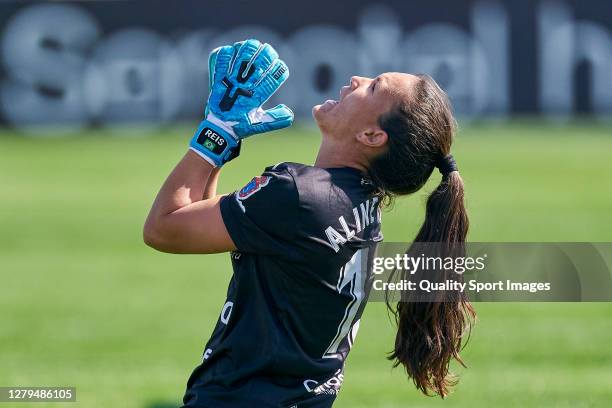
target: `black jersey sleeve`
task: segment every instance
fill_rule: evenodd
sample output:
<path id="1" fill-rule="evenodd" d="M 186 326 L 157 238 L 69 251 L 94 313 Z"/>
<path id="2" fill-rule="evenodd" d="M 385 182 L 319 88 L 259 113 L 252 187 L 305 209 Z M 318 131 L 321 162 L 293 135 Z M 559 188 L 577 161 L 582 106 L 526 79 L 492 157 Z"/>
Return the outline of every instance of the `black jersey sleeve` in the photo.
<path id="1" fill-rule="evenodd" d="M 254 177 L 243 188 L 224 197 L 220 203 L 222 217 L 228 232 L 239 251 L 264 254 L 290 258 L 295 258 L 296 254 L 293 247 L 297 226 L 297 219 L 299 198 L 294 179 L 284 164 L 266 168 L 262 175 Z"/>

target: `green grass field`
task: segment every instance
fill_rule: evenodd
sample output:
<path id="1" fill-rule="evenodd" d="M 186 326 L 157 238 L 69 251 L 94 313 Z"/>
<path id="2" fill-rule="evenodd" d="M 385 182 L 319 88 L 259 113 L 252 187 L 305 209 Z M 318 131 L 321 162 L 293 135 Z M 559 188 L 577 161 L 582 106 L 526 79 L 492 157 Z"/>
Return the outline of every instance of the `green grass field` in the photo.
<path id="1" fill-rule="evenodd" d="M 0 386 L 76 386 L 78 402 L 44 406 L 96 408 L 121 407 L 164 408 L 178 405 L 188 376 L 197 363 L 222 306 L 231 270 L 228 255 L 182 256 L 157 253 L 143 245 L 140 228 L 160 183 L 183 153 L 192 128 L 175 127 L 149 135 L 118 130 L 90 131 L 80 137 L 50 138 L 27 138 L 5 131 L 0 134 Z M 382 305 L 371 303 L 362 321 L 359 337 L 347 364 L 345 382 L 336 407 L 413 407 L 436 406 L 469 407 L 608 407 L 612 398 L 612 304 L 476 304 L 479 320 L 464 355 L 470 369 L 459 371 L 462 381 L 447 401 L 420 396 L 399 369 L 393 370 L 385 357 L 393 342 L 393 329 Z M 578 124 L 565 128 L 547 127 L 538 122 L 516 122 L 509 125 L 473 125 L 460 130 L 454 152 L 466 183 L 472 241 L 612 241 L 612 130 Z M 240 159 L 224 168 L 219 191 L 227 192 L 240 187 L 266 166 L 282 161 L 312 162 L 320 139 L 314 130 L 299 129 L 247 140 Z M 423 217 L 424 191 L 403 199 L 382 218 L 386 241 L 407 241 L 413 237 Z"/>

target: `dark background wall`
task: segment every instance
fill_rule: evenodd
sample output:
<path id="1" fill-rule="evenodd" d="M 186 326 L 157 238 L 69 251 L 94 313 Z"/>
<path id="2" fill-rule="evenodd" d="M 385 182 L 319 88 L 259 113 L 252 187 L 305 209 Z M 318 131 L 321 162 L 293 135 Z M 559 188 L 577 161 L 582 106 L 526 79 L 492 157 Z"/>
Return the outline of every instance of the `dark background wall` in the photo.
<path id="1" fill-rule="evenodd" d="M 353 74 L 373 76 L 387 70 L 430 73 L 449 93 L 459 114 L 468 117 L 506 116 L 512 114 L 541 114 L 557 119 L 585 113 L 604 118 L 612 114 L 612 6 L 606 1 L 451 0 L 385 1 L 356 0 L 340 2 L 315 0 L 307 1 L 146 1 L 0 2 L 0 60 L 2 83 L 0 90 L 0 114 L 3 122 L 17 126 L 58 123 L 75 127 L 118 122 L 165 122 L 199 116 L 206 93 L 206 61 L 209 50 L 219 45 L 252 36 L 273 44 L 290 66 L 291 78 L 273 102 L 280 100 L 295 108 L 298 117 L 308 116 L 312 104 L 337 95 L 338 89 Z"/>

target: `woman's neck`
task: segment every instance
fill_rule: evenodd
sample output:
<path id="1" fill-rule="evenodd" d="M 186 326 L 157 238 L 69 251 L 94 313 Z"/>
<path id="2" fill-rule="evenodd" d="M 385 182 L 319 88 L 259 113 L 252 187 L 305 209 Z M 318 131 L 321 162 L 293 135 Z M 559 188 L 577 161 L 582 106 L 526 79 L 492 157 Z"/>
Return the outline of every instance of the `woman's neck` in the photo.
<path id="1" fill-rule="evenodd" d="M 356 157 L 354 147 L 348 147 L 324 135 L 315 161 L 314 166 L 324 168 L 350 167 L 355 168 L 363 172 L 367 172 L 367 163 L 364 162 Z"/>

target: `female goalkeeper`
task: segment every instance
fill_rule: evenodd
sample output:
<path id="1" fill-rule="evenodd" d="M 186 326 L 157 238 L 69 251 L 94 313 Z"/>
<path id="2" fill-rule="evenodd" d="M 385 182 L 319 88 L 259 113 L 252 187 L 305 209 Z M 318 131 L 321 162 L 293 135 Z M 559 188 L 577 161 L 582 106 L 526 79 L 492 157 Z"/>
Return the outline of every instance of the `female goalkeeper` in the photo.
<path id="1" fill-rule="evenodd" d="M 414 193 L 424 185 L 436 167 L 442 174 L 441 182 L 428 199 L 424 223 L 414 240 L 420 242 L 464 242 L 469 226 L 463 200 L 463 183 L 450 153 L 454 121 L 446 95 L 429 76 L 386 73 L 374 78 L 352 77 L 348 85 L 341 88 L 338 102 L 329 100 L 313 108 L 313 115 L 323 137 L 314 165 L 282 163 L 269 167 L 233 194 L 217 195 L 216 188 L 222 164 L 238 156 L 243 137 L 289 126 L 294 116 L 283 104 L 264 112 L 261 106 L 288 77 L 288 69 L 269 45 L 250 40 L 213 50 L 209 62 L 210 92 L 205 118 L 191 141 L 190 148 L 165 181 L 155 200 L 144 227 L 144 241 L 156 250 L 174 253 L 207 253 L 230 252 L 234 271 L 220 316 L 204 351 L 202 361 L 189 378 L 184 399 L 185 407 L 331 407 L 342 383 L 344 363 L 355 338 L 369 290 L 373 250 L 382 239 L 380 207 L 394 197 Z M 462 336 L 474 312 L 466 298 L 459 297 L 450 302 L 424 303 L 398 303 L 394 309 L 399 327 L 391 359 L 402 366 L 422 392 L 446 396 L 453 381 L 447 369 L 452 358 L 459 360 Z"/>

